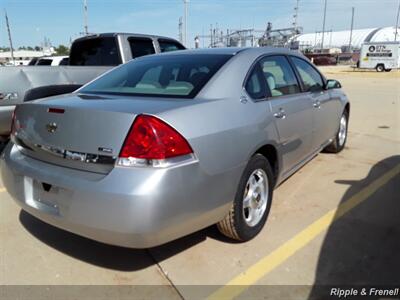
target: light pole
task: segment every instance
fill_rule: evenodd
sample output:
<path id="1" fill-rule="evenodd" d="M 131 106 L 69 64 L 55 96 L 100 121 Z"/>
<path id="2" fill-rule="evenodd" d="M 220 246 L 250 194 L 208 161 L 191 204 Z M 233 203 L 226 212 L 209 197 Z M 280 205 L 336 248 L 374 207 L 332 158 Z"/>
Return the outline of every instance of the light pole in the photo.
<path id="1" fill-rule="evenodd" d="M 356 8 L 352 7 L 352 11 L 351 26 L 350 34 L 349 47 L 349 52 L 352 52 L 352 38 L 354 23 L 354 15 L 355 9 Z"/>
<path id="2" fill-rule="evenodd" d="M 8 17 L 6 10 L 4 10 L 6 22 L 7 29 L 9 40 L 10 45 L 10 49 L 11 57 L 13 65 L 15 65 L 14 51 L 13 46 L 12 40 L 10 27 Z"/>
<path id="3" fill-rule="evenodd" d="M 188 14 L 188 4 L 189 0 L 183 0 L 184 4 L 184 21 L 183 19 L 184 25 L 184 30 L 183 43 L 187 48 L 187 32 Z"/>
<path id="4" fill-rule="evenodd" d="M 325 32 L 326 18 L 327 2 L 327 0 L 325 0 L 324 7 L 323 24 L 322 32 L 321 49 L 322 50 L 324 46 L 324 38 Z"/>
<path id="5" fill-rule="evenodd" d="M 87 35 L 88 35 L 88 23 L 87 8 L 87 0 L 84 0 L 84 27 L 84 34 Z"/>
<path id="6" fill-rule="evenodd" d="M 399 5 L 397 13 L 396 23 L 395 28 L 396 32 L 395 30 L 395 41 L 397 41 L 398 30 L 399 24 L 400 8 L 400 0 L 399 1 Z"/>

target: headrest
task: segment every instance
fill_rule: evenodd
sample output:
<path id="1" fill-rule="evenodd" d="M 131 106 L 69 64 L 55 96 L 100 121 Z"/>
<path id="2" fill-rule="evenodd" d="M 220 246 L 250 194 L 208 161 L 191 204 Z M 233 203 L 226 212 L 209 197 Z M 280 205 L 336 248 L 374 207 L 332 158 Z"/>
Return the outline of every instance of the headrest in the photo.
<path id="1" fill-rule="evenodd" d="M 276 86 L 276 83 L 275 78 L 273 74 L 268 72 L 264 72 L 265 76 L 267 82 L 270 89 L 270 90 L 274 90 Z"/>
<path id="2" fill-rule="evenodd" d="M 193 74 L 192 74 L 189 79 L 188 81 L 192 83 L 194 85 L 192 86 L 197 86 L 203 79 L 207 74 L 206 72 L 197 72 Z"/>

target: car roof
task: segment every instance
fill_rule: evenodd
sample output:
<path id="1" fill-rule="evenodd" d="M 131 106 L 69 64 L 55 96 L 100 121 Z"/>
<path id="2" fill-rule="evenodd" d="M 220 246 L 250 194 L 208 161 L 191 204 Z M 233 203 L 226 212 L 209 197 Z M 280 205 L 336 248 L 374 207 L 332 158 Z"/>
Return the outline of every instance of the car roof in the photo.
<path id="1" fill-rule="evenodd" d="M 77 41 L 99 37 L 114 37 L 122 35 L 126 36 L 137 37 L 147 38 L 156 39 L 166 39 L 170 40 L 177 41 L 176 39 L 164 36 L 153 35 L 149 34 L 130 33 L 124 32 L 108 32 L 110 33 L 106 33 L 92 34 L 82 37 L 75 39 L 74 42 Z"/>
<path id="2" fill-rule="evenodd" d="M 277 47 L 249 47 L 245 48 L 237 47 L 223 47 L 221 48 L 208 48 L 190 49 L 182 51 L 173 51 L 160 54 L 163 55 L 193 55 L 208 54 L 235 55 L 244 52 L 250 54 L 259 54 L 259 55 L 271 53 L 278 54 L 289 54 L 299 55 L 298 51 L 294 51 L 287 48 Z"/>

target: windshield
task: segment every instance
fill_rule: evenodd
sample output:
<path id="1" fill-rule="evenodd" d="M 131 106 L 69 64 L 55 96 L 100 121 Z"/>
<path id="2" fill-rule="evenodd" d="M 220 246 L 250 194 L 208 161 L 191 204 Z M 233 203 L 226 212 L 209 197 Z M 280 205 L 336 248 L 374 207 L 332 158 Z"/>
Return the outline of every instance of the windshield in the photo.
<path id="1" fill-rule="evenodd" d="M 90 93 L 123 94 L 128 95 L 168 97 L 193 98 L 209 80 L 232 55 L 195 54 L 197 55 L 166 55 L 146 57 L 134 60 L 115 69 L 91 83 L 79 91 L 81 93 Z"/>

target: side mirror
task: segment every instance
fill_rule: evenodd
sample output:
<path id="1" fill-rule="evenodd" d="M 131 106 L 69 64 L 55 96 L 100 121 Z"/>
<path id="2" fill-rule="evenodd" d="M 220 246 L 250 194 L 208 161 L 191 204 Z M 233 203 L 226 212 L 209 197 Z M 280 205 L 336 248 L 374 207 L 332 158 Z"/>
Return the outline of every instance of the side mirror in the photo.
<path id="1" fill-rule="evenodd" d="M 337 89 L 342 87 L 339 81 L 332 79 L 328 79 L 330 80 L 327 80 L 325 87 L 325 89 Z"/>

